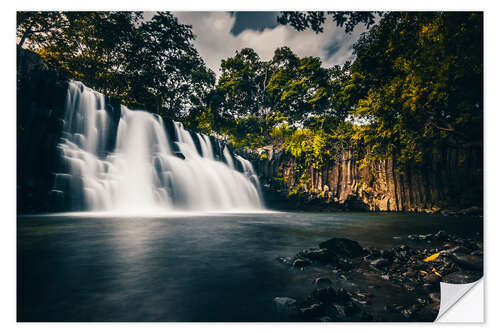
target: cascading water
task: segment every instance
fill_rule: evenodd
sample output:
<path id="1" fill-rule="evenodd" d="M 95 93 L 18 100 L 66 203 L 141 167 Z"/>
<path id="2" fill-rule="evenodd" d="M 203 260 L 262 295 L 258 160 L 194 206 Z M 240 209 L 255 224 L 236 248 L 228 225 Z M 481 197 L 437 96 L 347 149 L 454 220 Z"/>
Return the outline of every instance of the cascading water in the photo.
<path id="1" fill-rule="evenodd" d="M 116 122 L 105 108 L 105 96 L 88 88 L 79 82 L 70 82 L 67 97 L 65 122 L 60 144 L 62 167 L 65 171 L 55 175 L 53 193 L 67 210 L 115 211 L 136 213 L 181 210 L 253 210 L 262 208 L 260 189 L 257 177 L 250 162 L 243 158 L 230 152 L 227 146 L 223 146 L 221 156 L 217 155 L 213 142 L 207 135 L 188 132 L 181 123 L 174 122 L 171 130 L 176 133 L 168 133 L 160 116 L 146 112 L 130 110 L 122 105 Z"/>

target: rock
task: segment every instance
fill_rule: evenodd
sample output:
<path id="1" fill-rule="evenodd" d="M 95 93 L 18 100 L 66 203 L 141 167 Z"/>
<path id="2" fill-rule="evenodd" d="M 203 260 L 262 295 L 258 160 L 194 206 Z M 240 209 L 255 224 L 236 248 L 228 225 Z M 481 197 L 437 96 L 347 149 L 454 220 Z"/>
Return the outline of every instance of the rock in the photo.
<path id="1" fill-rule="evenodd" d="M 354 258 L 362 256 L 364 253 L 363 249 L 358 242 L 349 239 L 343 238 L 332 238 L 328 240 L 319 244 L 319 248 L 326 249 L 334 253 L 338 256 L 343 257 Z"/>
<path id="2" fill-rule="evenodd" d="M 293 263 L 292 258 L 288 257 L 278 257 L 277 260 L 281 263 L 287 265 L 291 265 Z"/>
<path id="3" fill-rule="evenodd" d="M 441 251 L 441 254 L 445 254 L 445 255 L 457 253 L 467 253 L 468 251 L 468 249 L 462 246 L 457 246 L 450 248 L 446 250 Z"/>
<path id="4" fill-rule="evenodd" d="M 321 312 L 321 305 L 316 303 L 309 306 L 305 307 L 299 309 L 300 314 L 307 319 L 311 319 L 316 316 L 318 316 Z"/>
<path id="5" fill-rule="evenodd" d="M 448 239 L 448 235 L 445 231 L 441 230 L 440 230 L 434 234 L 434 238 L 441 241 L 444 241 Z"/>
<path id="6" fill-rule="evenodd" d="M 401 275 L 405 276 L 403 277 L 411 278 L 416 276 L 417 274 L 417 272 L 415 270 L 409 269 Z"/>
<path id="7" fill-rule="evenodd" d="M 425 283 L 422 286 L 422 288 L 428 292 L 436 291 L 438 289 L 435 287 L 439 286 L 437 284 Z"/>
<path id="8" fill-rule="evenodd" d="M 287 313 L 289 314 L 294 312 L 297 310 L 296 305 L 296 300 L 292 298 L 288 297 L 275 297 L 273 300 L 275 307 L 276 311 L 279 313 Z"/>
<path id="9" fill-rule="evenodd" d="M 386 267 L 390 265 L 389 261 L 387 259 L 381 258 L 380 259 L 376 259 L 370 262 L 370 266 L 371 265 L 377 268 L 381 269 Z"/>
<path id="10" fill-rule="evenodd" d="M 482 272 L 472 271 L 459 271 L 447 275 L 443 277 L 442 282 L 444 282 L 452 284 L 462 284 L 471 283 L 476 281 L 482 277 Z"/>
<path id="11" fill-rule="evenodd" d="M 295 268 L 303 269 L 302 268 L 312 265 L 311 264 L 311 262 L 306 260 L 301 259 L 297 259 L 293 261 L 292 266 Z"/>
<path id="12" fill-rule="evenodd" d="M 428 283 L 435 283 L 439 282 L 440 278 L 436 275 L 432 273 L 429 273 L 423 276 L 423 281 L 424 281 Z"/>
<path id="13" fill-rule="evenodd" d="M 457 214 L 462 215 L 482 215 L 483 211 L 483 209 L 477 206 L 474 206 L 464 209 L 458 211 Z"/>
<path id="14" fill-rule="evenodd" d="M 305 258 L 310 260 L 311 261 L 324 264 L 336 262 L 337 261 L 337 257 L 333 253 L 326 249 L 311 249 L 307 250 L 304 250 L 300 252 L 297 256 L 301 258 Z"/>
<path id="15" fill-rule="evenodd" d="M 316 278 L 313 283 L 316 288 L 322 288 L 330 286 L 332 283 L 330 279 L 326 277 L 319 277 L 321 278 Z"/>
<path id="16" fill-rule="evenodd" d="M 440 294 L 438 293 L 430 293 L 428 296 L 431 301 L 435 303 L 440 303 Z"/>
<path id="17" fill-rule="evenodd" d="M 321 289 L 317 289 L 312 292 L 310 296 L 311 299 L 318 300 L 323 303 L 328 303 L 345 304 L 349 301 L 351 297 L 346 290 L 341 288 L 337 290 L 331 287 Z"/>
<path id="18" fill-rule="evenodd" d="M 459 266 L 466 270 L 473 270 L 482 271 L 483 269 L 483 258 L 482 256 L 478 256 L 463 254 L 454 253 L 452 258 Z"/>

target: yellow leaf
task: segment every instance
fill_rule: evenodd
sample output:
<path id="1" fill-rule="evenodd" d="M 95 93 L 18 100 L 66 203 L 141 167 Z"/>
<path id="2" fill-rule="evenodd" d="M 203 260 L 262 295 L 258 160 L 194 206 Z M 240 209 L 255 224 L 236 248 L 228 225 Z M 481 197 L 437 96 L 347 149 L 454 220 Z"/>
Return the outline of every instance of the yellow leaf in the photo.
<path id="1" fill-rule="evenodd" d="M 419 272 L 423 274 L 429 274 L 425 271 L 421 270 Z"/>
<path id="2" fill-rule="evenodd" d="M 439 252 L 437 253 L 436 253 L 424 259 L 424 262 L 427 262 L 432 261 L 438 258 L 440 254 Z"/>

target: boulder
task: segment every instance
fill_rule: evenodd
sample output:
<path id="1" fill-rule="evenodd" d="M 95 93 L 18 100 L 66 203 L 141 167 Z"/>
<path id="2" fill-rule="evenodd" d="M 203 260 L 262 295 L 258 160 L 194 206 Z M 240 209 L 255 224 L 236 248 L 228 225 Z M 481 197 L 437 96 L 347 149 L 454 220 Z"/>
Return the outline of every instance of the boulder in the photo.
<path id="1" fill-rule="evenodd" d="M 376 259 L 370 262 L 370 266 L 371 265 L 377 268 L 381 269 L 386 267 L 390 265 L 389 261 L 388 260 L 383 258 L 378 258 L 380 259 Z"/>
<path id="2" fill-rule="evenodd" d="M 471 283 L 476 281 L 482 277 L 482 272 L 472 271 L 458 271 L 447 275 L 443 277 L 442 282 L 453 284 L 462 284 Z"/>
<path id="3" fill-rule="evenodd" d="M 329 278 L 325 277 L 322 277 L 314 279 L 314 286 L 317 288 L 322 288 L 330 286 L 332 283 L 332 282 Z"/>
<path id="4" fill-rule="evenodd" d="M 483 269 L 483 257 L 481 256 L 477 256 L 464 254 L 454 253 L 453 256 L 453 260 L 461 267 L 466 270 L 473 270 L 482 271 Z"/>
<path id="5" fill-rule="evenodd" d="M 295 268 L 303 268 L 311 265 L 311 262 L 307 260 L 299 259 L 297 259 L 293 261 L 292 266 Z"/>
<path id="6" fill-rule="evenodd" d="M 297 310 L 296 305 L 296 300 L 292 298 L 288 297 L 275 297 L 273 300 L 275 307 L 276 311 L 279 313 L 283 313 L 290 314 L 296 311 Z"/>
<path id="7" fill-rule="evenodd" d="M 326 249 L 330 251 L 336 255 L 340 257 L 356 258 L 362 256 L 364 253 L 363 249 L 358 242 L 349 239 L 343 238 L 332 238 L 328 240 L 319 244 L 320 249 Z"/>

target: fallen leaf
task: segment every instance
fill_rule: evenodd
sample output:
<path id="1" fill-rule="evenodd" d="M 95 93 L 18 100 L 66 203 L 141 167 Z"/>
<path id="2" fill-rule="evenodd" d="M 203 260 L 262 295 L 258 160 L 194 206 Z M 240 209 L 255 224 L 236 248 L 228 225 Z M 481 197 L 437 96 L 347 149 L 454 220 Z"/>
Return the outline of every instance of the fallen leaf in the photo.
<path id="1" fill-rule="evenodd" d="M 436 253 L 424 259 L 424 262 L 427 262 L 432 261 L 438 258 L 440 254 L 440 252 L 439 252 L 437 253 Z"/>
<path id="2" fill-rule="evenodd" d="M 423 274 L 429 274 L 425 271 L 421 270 L 419 272 Z"/>

